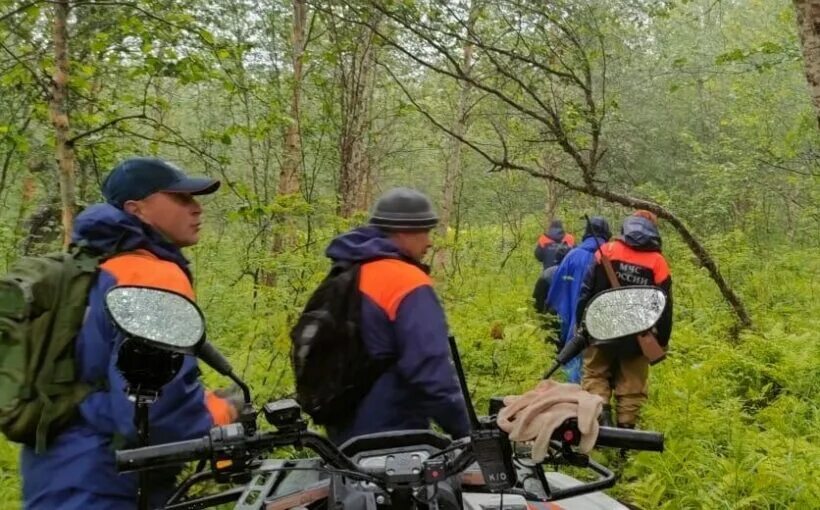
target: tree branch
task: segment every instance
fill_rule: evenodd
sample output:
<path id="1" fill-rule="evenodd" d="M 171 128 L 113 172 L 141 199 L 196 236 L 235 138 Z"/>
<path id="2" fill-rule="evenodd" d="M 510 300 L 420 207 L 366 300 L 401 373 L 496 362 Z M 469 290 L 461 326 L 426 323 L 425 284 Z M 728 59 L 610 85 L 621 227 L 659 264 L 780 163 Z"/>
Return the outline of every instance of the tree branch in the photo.
<path id="1" fill-rule="evenodd" d="M 440 33 L 446 36 L 451 37 L 462 43 L 471 44 L 487 52 L 497 53 L 502 56 L 530 65 L 550 75 L 575 82 L 580 88 L 585 85 L 574 73 L 561 71 L 532 58 L 485 42 L 479 38 L 475 31 L 460 17 L 448 6 L 447 10 L 465 30 L 466 36 L 456 32 L 435 28 L 429 25 L 423 23 L 419 23 L 420 26 L 428 30 Z M 520 32 L 517 33 L 519 41 L 525 41 L 520 36 Z"/>
<path id="2" fill-rule="evenodd" d="M 693 253 L 707 270 L 723 296 L 729 304 L 743 327 L 751 327 L 752 321 L 744 305 L 723 277 L 713 258 L 682 220 L 665 207 L 652 201 L 613 192 L 600 188 L 592 179 L 586 180 L 584 184 L 577 184 L 569 180 L 550 173 L 541 172 L 527 166 L 515 163 L 507 158 L 506 150 L 503 160 L 496 158 L 480 148 L 474 142 L 450 129 L 437 120 L 416 101 L 403 84 L 388 67 L 382 65 L 417 110 L 438 128 L 468 146 L 492 165 L 492 171 L 503 169 L 518 170 L 537 178 L 544 179 L 559 184 L 567 189 L 629 207 L 649 210 L 666 220 L 673 226 Z"/>
<path id="3" fill-rule="evenodd" d="M 549 126 L 550 120 L 516 101 L 496 88 L 490 87 L 465 73 L 456 58 L 430 37 L 419 32 L 409 25 L 403 23 L 403 26 L 415 34 L 438 51 L 443 58 L 450 62 L 455 71 L 451 71 L 427 61 L 390 38 L 377 28 L 363 21 L 346 19 L 349 21 L 369 27 L 383 41 L 419 64 L 435 72 L 469 84 L 496 97 L 516 110 L 544 124 Z M 393 19 L 399 23 L 403 21 Z"/>
<path id="4" fill-rule="evenodd" d="M 44 78 L 13 52 L 2 42 L 0 42 L 0 47 L 20 65 L 27 70 L 37 84 L 42 90 L 44 98 L 48 98 L 51 94 L 47 80 Z"/>
<path id="5" fill-rule="evenodd" d="M 0 193 L 1 195 L 5 187 L 9 168 L 13 157 L 17 150 L 19 143 L 16 139 L 5 155 L 1 171 L 0 172 Z M 22 134 L 26 132 L 33 116 L 30 113 L 26 118 L 23 124 L 18 131 L 18 134 Z"/>
<path id="6" fill-rule="evenodd" d="M 0 15 L 0 23 L 11 17 L 24 11 L 31 7 L 41 3 L 48 3 L 41 0 L 37 1 L 30 2 L 4 14 Z"/>
<path id="7" fill-rule="evenodd" d="M 66 143 L 73 146 L 77 141 L 97 133 L 121 122 L 128 120 L 139 119 L 150 120 L 144 112 L 140 114 L 129 115 L 113 119 L 97 127 L 83 133 L 77 135 L 69 139 Z"/>
<path id="8" fill-rule="evenodd" d="M 443 131 L 459 140 L 470 147 L 487 160 L 495 164 L 494 159 L 471 141 L 459 135 L 436 119 L 420 105 L 410 93 L 404 85 L 388 66 L 379 63 L 385 70 L 394 82 L 396 83 L 416 109 L 434 125 Z"/>

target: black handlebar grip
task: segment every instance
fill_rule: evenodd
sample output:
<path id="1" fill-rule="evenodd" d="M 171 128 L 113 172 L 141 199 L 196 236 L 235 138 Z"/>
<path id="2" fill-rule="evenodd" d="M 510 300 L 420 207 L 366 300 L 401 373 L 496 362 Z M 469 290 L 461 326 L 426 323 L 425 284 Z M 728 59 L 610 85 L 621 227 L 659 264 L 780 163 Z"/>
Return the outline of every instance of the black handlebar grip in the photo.
<path id="1" fill-rule="evenodd" d="M 609 427 L 600 427 L 596 442 L 596 446 L 662 452 L 664 449 L 664 437 L 662 433 L 650 431 L 643 431 L 630 429 Z"/>
<path id="2" fill-rule="evenodd" d="M 151 446 L 115 452 L 117 471 L 122 472 L 129 472 L 173 466 L 208 457 L 211 452 L 211 441 L 209 437 L 204 437 L 200 439 Z"/>

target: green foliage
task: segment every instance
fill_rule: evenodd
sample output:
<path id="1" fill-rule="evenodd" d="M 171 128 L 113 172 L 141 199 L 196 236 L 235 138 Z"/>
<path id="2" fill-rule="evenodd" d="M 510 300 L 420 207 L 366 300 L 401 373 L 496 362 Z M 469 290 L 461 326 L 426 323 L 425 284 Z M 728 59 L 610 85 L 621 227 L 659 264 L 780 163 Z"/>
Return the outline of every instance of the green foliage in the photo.
<path id="1" fill-rule="evenodd" d="M 615 493 L 643 508 L 808 508 L 817 506 L 818 413 L 818 227 L 820 219 L 820 140 L 803 73 L 792 3 L 785 0 L 584 1 L 480 3 L 403 0 L 383 3 L 411 21 L 425 20 L 423 31 L 451 54 L 450 62 L 392 19 L 378 22 L 382 33 L 438 66 L 451 70 L 463 59 L 464 27 L 472 6 L 477 9 L 475 32 L 485 42 L 515 53 L 519 60 L 475 46 L 473 76 L 521 107 L 543 114 L 553 109 L 569 144 L 588 156 L 596 118 L 602 130 L 598 180 L 602 188 L 657 200 L 675 212 L 704 243 L 755 319 L 755 330 L 736 335 L 732 314 L 704 270 L 664 224 L 665 249 L 673 267 L 676 313 L 670 360 L 652 370 L 652 390 L 642 426 L 667 433 L 666 453 L 631 455 Z M 78 2 L 72 11 L 70 121 L 76 144 L 79 203 L 94 203 L 106 171 L 119 159 L 134 154 L 162 155 L 195 172 L 221 177 L 222 192 L 204 200 L 209 232 L 192 251 L 198 297 L 209 321 L 209 334 L 255 388 L 257 404 L 292 392 L 287 331 L 328 266 L 322 250 L 335 234 L 364 219 L 364 212 L 344 220 L 336 216 L 342 88 L 340 74 L 353 64 L 363 27 L 328 16 L 331 9 L 372 23 L 373 10 L 356 1 L 308 7 L 308 42 L 299 118 L 291 118 L 291 3 L 283 0 L 192 2 L 145 1 L 113 5 Z M 568 228 L 580 235 L 580 213 L 597 211 L 616 221 L 626 212 L 589 197 L 563 194 L 520 172 L 492 172 L 484 158 L 462 146 L 458 208 L 447 238 L 435 241 L 446 262 L 434 276 L 468 372 L 470 388 L 481 410 L 491 395 L 521 392 L 534 384 L 554 354 L 528 301 L 538 267 L 530 253 L 547 195 Z M 47 93 L 53 62 L 50 44 L 51 7 L 0 0 L 0 270 L 4 270 L 36 232 L 31 219 L 58 197 Z M 416 102 L 445 126 L 451 125 L 463 83 L 430 71 L 376 37 L 378 67 L 370 111 L 367 152 L 373 195 L 392 185 L 411 185 L 438 197 L 451 139 L 431 126 L 385 69 L 398 79 Z M 483 150 L 578 183 L 578 165 L 556 144 L 551 131 L 488 91 L 474 87 L 469 96 L 468 136 Z M 283 132 L 294 123 L 300 127 L 302 158 L 300 193 L 278 197 L 276 180 L 283 161 Z M 0 502 L 18 508 L 17 449 L 0 440 Z M 584 72 L 588 63 L 597 110 L 592 112 L 581 87 L 545 69 Z M 226 384 L 217 374 L 205 373 L 209 386 Z"/>
<path id="2" fill-rule="evenodd" d="M 722 251 L 721 265 L 732 274 L 746 274 L 744 288 L 759 327 L 734 341 L 729 335 L 733 318 L 702 270 L 690 264 L 684 247 L 671 237 L 667 249 L 675 281 L 676 321 L 669 360 L 652 370 L 650 398 L 641 426 L 666 433 L 667 449 L 663 454 L 635 453 L 623 469 L 623 481 L 614 491 L 618 496 L 643 508 L 811 508 L 820 488 L 813 473 L 820 450 L 820 407 L 816 367 L 820 364 L 820 347 L 813 339 L 820 313 L 813 297 L 820 289 L 809 275 L 818 273 L 820 266 L 805 250 L 764 257 L 750 250 Z M 529 243 L 538 232 L 529 221 L 525 227 L 527 243 L 509 256 L 498 227 L 463 230 L 449 264 L 436 278 L 453 334 L 457 337 L 472 394 L 480 413 L 491 396 L 519 393 L 534 385 L 555 354 L 530 307 L 529 297 L 537 263 L 531 259 Z M 251 378 L 259 401 L 291 392 L 293 383 L 287 362 L 287 325 L 327 267 L 319 249 L 293 256 L 278 257 L 274 266 L 282 269 L 284 288 L 261 289 L 257 312 L 249 309 L 253 290 L 249 280 L 228 290 L 224 280 L 233 255 L 224 243 L 210 255 L 224 261 L 200 268 L 200 296 L 223 295 L 208 302 L 207 313 L 213 338 Z M 712 240 L 712 244 L 741 246 L 738 235 Z M 765 286 L 767 294 L 755 294 L 754 289 Z M 779 309 L 769 305 L 785 301 Z"/>
<path id="3" fill-rule="evenodd" d="M 812 277 L 820 267 L 807 252 L 794 252 L 764 259 L 738 260 L 750 281 L 765 280 L 769 292 L 787 297 L 799 313 L 768 308 L 752 297 L 757 329 L 743 334 L 735 345 L 724 332 L 696 325 L 701 321 L 677 320 L 670 360 L 653 370 L 650 401 L 644 416 L 643 427 L 665 432 L 667 449 L 662 455 L 639 454 L 625 471 L 626 482 L 616 490 L 643 508 L 813 508 L 820 489 L 814 471 L 820 453 L 819 430 L 820 408 L 817 393 L 820 386 L 816 368 L 820 362 L 820 347 L 813 338 L 818 326 L 818 306 L 811 296 L 818 291 Z M 698 303 L 699 314 L 711 315 L 715 323 L 725 323 L 724 313 L 709 307 L 715 299 L 701 287 L 676 285 L 676 312 L 689 314 L 688 302 Z M 692 276 L 686 265 L 674 264 L 676 284 Z M 800 258 L 802 265 L 793 264 Z"/>
<path id="4" fill-rule="evenodd" d="M 0 507 L 6 509 L 18 508 L 22 507 L 21 498 L 20 479 L 18 473 L 18 465 L 19 449 L 17 446 L 7 442 L 4 438 L 0 438 Z"/>
<path id="5" fill-rule="evenodd" d="M 742 247 L 740 236 L 712 239 L 727 272 L 745 275 L 743 287 L 758 326 L 735 341 L 727 335 L 733 319 L 703 272 L 689 262 L 685 248 L 667 234 L 667 254 L 671 262 L 675 284 L 676 320 L 669 359 L 652 370 L 650 397 L 641 426 L 666 433 L 667 449 L 663 454 L 645 453 L 633 455 L 614 494 L 643 508 L 810 508 L 820 493 L 814 470 L 820 451 L 820 404 L 816 396 L 820 390 L 816 367 L 820 364 L 820 347 L 814 339 L 820 315 L 815 297 L 820 290 L 812 275 L 820 274 L 820 263 L 807 250 L 761 256 L 749 249 L 732 252 L 718 249 L 724 244 Z M 462 231 L 447 266 L 434 276 L 466 367 L 469 385 L 479 411 L 485 409 L 490 396 L 520 393 L 533 385 L 554 356 L 530 304 L 531 286 L 538 267 L 529 250 L 539 230 L 530 220 L 523 223 L 525 243 L 511 252 L 498 227 L 475 228 Z M 235 235 L 213 233 L 191 252 L 196 269 L 197 292 L 209 324 L 209 338 L 225 351 L 254 389 L 257 403 L 289 394 L 293 389 L 288 357 L 288 328 L 328 266 L 321 252 L 333 232 L 323 229 L 311 240 L 300 238 L 305 248 L 263 258 L 257 261 L 277 276 L 274 286 L 261 285 L 261 279 L 245 273 L 238 263 L 248 255 Z M 0 440 L 0 475 L 6 502 L 17 498 L 16 449 Z M 227 383 L 209 371 L 205 379 L 211 387 Z"/>

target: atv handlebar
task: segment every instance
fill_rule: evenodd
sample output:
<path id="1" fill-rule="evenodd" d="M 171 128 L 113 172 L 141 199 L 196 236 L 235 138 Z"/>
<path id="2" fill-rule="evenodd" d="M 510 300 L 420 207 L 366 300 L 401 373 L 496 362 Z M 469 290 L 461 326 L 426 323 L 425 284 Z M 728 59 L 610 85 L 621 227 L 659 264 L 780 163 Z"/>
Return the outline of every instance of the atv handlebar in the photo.
<path id="1" fill-rule="evenodd" d="M 236 423 L 211 429 L 209 436 L 197 439 L 127 450 L 122 450 L 115 453 L 117 470 L 121 472 L 143 471 L 178 465 L 192 461 L 212 459 L 216 461 L 244 457 L 249 453 L 254 454 L 286 446 L 304 446 L 314 451 L 335 468 L 356 471 L 357 465 L 341 453 L 336 446 L 327 439 L 313 432 L 302 429 L 271 432 L 258 432 L 247 436 L 241 424 Z"/>
<path id="2" fill-rule="evenodd" d="M 121 472 L 144 471 L 177 465 L 192 461 L 207 459 L 217 460 L 258 453 L 286 446 L 304 446 L 314 451 L 334 468 L 357 472 L 367 477 L 374 474 L 363 470 L 345 455 L 326 438 L 303 428 L 246 435 L 240 423 L 213 428 L 208 436 L 197 439 L 120 451 L 116 451 L 116 467 Z M 663 433 L 606 427 L 600 427 L 596 446 L 653 451 L 663 451 Z M 464 450 L 447 465 L 447 476 L 457 474 L 476 460 L 471 443 L 464 440 Z M 577 444 L 580 437 L 573 423 L 567 422 L 555 432 L 553 440 L 569 444 Z"/>
<path id="3" fill-rule="evenodd" d="M 651 431 L 643 431 L 631 429 L 608 427 L 599 427 L 599 433 L 596 441 L 595 446 L 648 451 L 662 452 L 664 449 L 664 437 L 662 433 Z"/>
<path id="4" fill-rule="evenodd" d="M 211 439 L 207 436 L 199 439 L 170 443 L 115 452 L 117 471 L 122 472 L 141 471 L 151 469 L 156 469 L 173 466 L 209 457 L 211 450 Z"/>

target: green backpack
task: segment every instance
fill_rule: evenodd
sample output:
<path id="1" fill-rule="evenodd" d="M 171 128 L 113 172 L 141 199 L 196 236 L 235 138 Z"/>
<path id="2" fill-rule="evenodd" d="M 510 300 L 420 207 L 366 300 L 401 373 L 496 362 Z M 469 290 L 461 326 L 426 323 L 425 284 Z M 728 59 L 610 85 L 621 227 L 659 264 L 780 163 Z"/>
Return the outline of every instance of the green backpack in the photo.
<path id="1" fill-rule="evenodd" d="M 8 273 L 0 279 L 0 431 L 10 440 L 34 447 L 39 454 L 47 448 L 47 442 L 76 416 L 77 406 L 97 386 L 76 381 L 74 340 L 84 321 L 90 288 L 94 281 L 101 258 L 81 248 L 73 247 L 68 253 L 54 253 L 42 256 L 25 257 L 16 262 Z"/>

